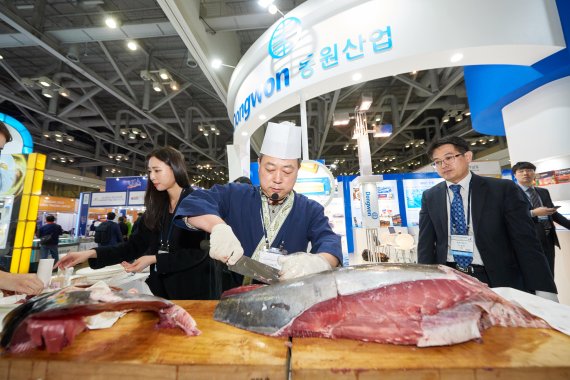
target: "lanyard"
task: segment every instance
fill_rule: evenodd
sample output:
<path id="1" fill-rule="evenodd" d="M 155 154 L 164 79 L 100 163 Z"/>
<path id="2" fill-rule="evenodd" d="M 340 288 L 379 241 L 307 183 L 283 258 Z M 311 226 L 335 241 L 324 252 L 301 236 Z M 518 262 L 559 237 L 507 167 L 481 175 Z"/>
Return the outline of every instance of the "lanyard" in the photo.
<path id="1" fill-rule="evenodd" d="M 263 212 L 265 199 L 264 195 L 260 187 L 261 208 L 260 209 L 260 217 L 265 240 L 265 247 L 268 251 L 270 249 L 271 245 L 270 241 L 269 241 L 267 229 L 265 225 Z M 279 249 L 283 249 L 284 245 L 284 241 L 282 241 L 279 247 Z M 266 205 L 267 203 L 268 213 L 269 211 L 269 207 L 267 202 Z M 277 235 L 277 234 L 272 238 L 275 239 Z M 284 201 L 288 198 L 286 197 L 283 201 Z"/>
<path id="2" fill-rule="evenodd" d="M 468 200 L 467 213 L 466 220 L 467 234 L 469 234 L 470 224 L 470 206 L 471 192 L 472 194 L 471 187 L 471 180 L 469 183 L 468 196 Z M 449 195 L 449 188 L 450 187 L 446 186 L 446 192 L 449 203 L 449 209 L 451 213 L 451 203 L 452 203 L 451 199 Z M 454 223 L 452 226 L 452 231 L 456 231 L 456 227 Z M 462 204 L 463 209 L 464 209 L 464 205 Z"/>
<path id="3" fill-rule="evenodd" d="M 179 201 L 175 208 L 173 212 L 171 221 L 167 233 L 165 240 L 164 233 L 164 227 L 166 223 L 169 213 L 169 205 L 166 206 L 164 214 L 162 226 L 160 236 L 160 249 L 166 248 L 165 250 L 169 252 L 169 246 L 170 238 L 172 233 L 176 211 L 178 207 Z M 182 189 L 181 196 L 180 194 L 180 199 L 184 198 L 184 193 L 186 189 Z"/>

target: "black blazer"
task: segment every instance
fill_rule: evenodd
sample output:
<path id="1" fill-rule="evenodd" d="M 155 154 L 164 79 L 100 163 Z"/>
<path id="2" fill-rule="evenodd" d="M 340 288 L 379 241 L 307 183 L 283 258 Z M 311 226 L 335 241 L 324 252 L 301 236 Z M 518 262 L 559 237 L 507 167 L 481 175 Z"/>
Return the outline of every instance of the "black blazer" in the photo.
<path id="1" fill-rule="evenodd" d="M 557 293 L 554 279 L 535 233 L 533 223 L 529 215 L 526 200 L 517 185 L 511 181 L 480 176 L 473 174 L 471 185 L 471 208 L 475 243 L 480 253 L 488 275 L 491 287 L 510 287 L 527 291 L 544 291 Z M 442 182 L 423 193 L 419 227 L 418 262 L 424 264 L 443 264 L 447 261 L 448 243 L 448 227 L 446 182 Z"/>
<path id="2" fill-rule="evenodd" d="M 535 188 L 544 206 L 549 208 L 553 208 L 554 206 L 548 190 L 544 188 L 536 187 Z M 555 222 L 559 224 L 567 229 L 570 229 L 570 221 L 561 214 L 556 212 L 548 217 L 551 222 Z M 556 229 L 552 230 L 553 236 L 554 244 L 560 248 L 560 244 L 556 233 Z M 531 202 L 525 194 L 525 199 L 526 199 L 530 209 L 533 209 Z M 538 217 L 532 217 L 536 224 L 539 222 Z"/>
<path id="3" fill-rule="evenodd" d="M 126 261 L 132 261 L 144 255 L 157 255 L 157 265 L 151 265 L 147 284 L 154 295 L 173 300 L 198 300 L 219 299 L 221 288 L 220 270 L 208 253 L 200 248 L 200 242 L 205 239 L 206 235 L 204 231 L 190 231 L 173 226 L 169 244 L 171 253 L 157 254 L 160 243 L 160 231 L 152 231 L 148 229 L 142 219 L 139 223 L 137 232 L 131 235 L 128 241 L 112 247 L 96 247 L 97 259 L 89 259 L 90 267 L 96 269 Z M 191 193 L 192 189 L 184 189 L 178 204 Z"/>

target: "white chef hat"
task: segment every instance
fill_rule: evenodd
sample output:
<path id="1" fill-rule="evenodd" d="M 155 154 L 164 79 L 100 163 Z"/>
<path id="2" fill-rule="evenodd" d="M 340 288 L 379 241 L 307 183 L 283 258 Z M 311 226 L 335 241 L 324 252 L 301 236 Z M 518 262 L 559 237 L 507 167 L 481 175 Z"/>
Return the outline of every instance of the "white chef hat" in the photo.
<path id="1" fill-rule="evenodd" d="M 301 158 L 301 151 L 302 139 L 301 128 L 296 126 L 292 123 L 288 122 L 283 122 L 279 124 L 275 123 L 269 122 L 266 131 L 260 152 L 261 154 L 281 159 L 296 159 Z"/>

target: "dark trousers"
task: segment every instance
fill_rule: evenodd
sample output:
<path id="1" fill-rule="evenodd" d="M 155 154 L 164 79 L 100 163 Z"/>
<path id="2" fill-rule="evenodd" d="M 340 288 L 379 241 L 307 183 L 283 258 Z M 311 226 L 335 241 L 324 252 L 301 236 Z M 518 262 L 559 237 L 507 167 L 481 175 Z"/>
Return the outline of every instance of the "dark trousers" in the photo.
<path id="1" fill-rule="evenodd" d="M 50 254 L 53 259 L 54 257 L 54 262 L 57 263 L 59 259 L 58 250 L 58 246 L 56 245 L 41 245 L 40 248 L 40 253 L 41 259 L 47 259 Z"/>
<path id="2" fill-rule="evenodd" d="M 555 255 L 554 230 L 552 229 L 546 231 L 540 223 L 535 223 L 535 228 L 537 236 L 541 244 L 542 250 L 546 257 L 551 271 L 554 277 Z"/>

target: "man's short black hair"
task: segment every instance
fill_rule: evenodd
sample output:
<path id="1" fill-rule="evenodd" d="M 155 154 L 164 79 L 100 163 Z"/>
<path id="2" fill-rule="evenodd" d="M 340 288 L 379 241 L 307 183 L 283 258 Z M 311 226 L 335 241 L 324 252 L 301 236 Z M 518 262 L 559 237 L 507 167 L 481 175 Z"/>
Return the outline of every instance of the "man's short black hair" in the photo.
<path id="1" fill-rule="evenodd" d="M 126 219 L 125 218 L 124 216 L 120 216 L 118 219 L 119 222 L 122 222 Z"/>
<path id="2" fill-rule="evenodd" d="M 47 215 L 46 218 L 46 222 L 55 222 L 55 217 L 52 215 Z"/>
<path id="3" fill-rule="evenodd" d="M 512 165 L 512 170 L 513 174 L 516 174 L 517 170 L 529 169 L 536 170 L 536 166 L 533 164 L 529 162 L 517 162 L 513 167 Z"/>
<path id="4" fill-rule="evenodd" d="M 117 215 L 113 212 L 108 212 L 107 215 L 107 220 L 114 220 L 116 216 Z"/>
<path id="5" fill-rule="evenodd" d="M 242 176 L 237 178 L 232 182 L 236 183 L 249 184 L 251 185 L 252 184 L 251 179 L 245 176 Z"/>
<path id="6" fill-rule="evenodd" d="M 430 159 L 433 159 L 432 155 L 434 150 L 444 145 L 449 144 L 454 145 L 457 150 L 462 154 L 471 151 L 468 142 L 464 139 L 460 137 L 456 136 L 447 136 L 434 141 L 433 141 L 429 147 L 428 146 L 427 154 Z"/>

